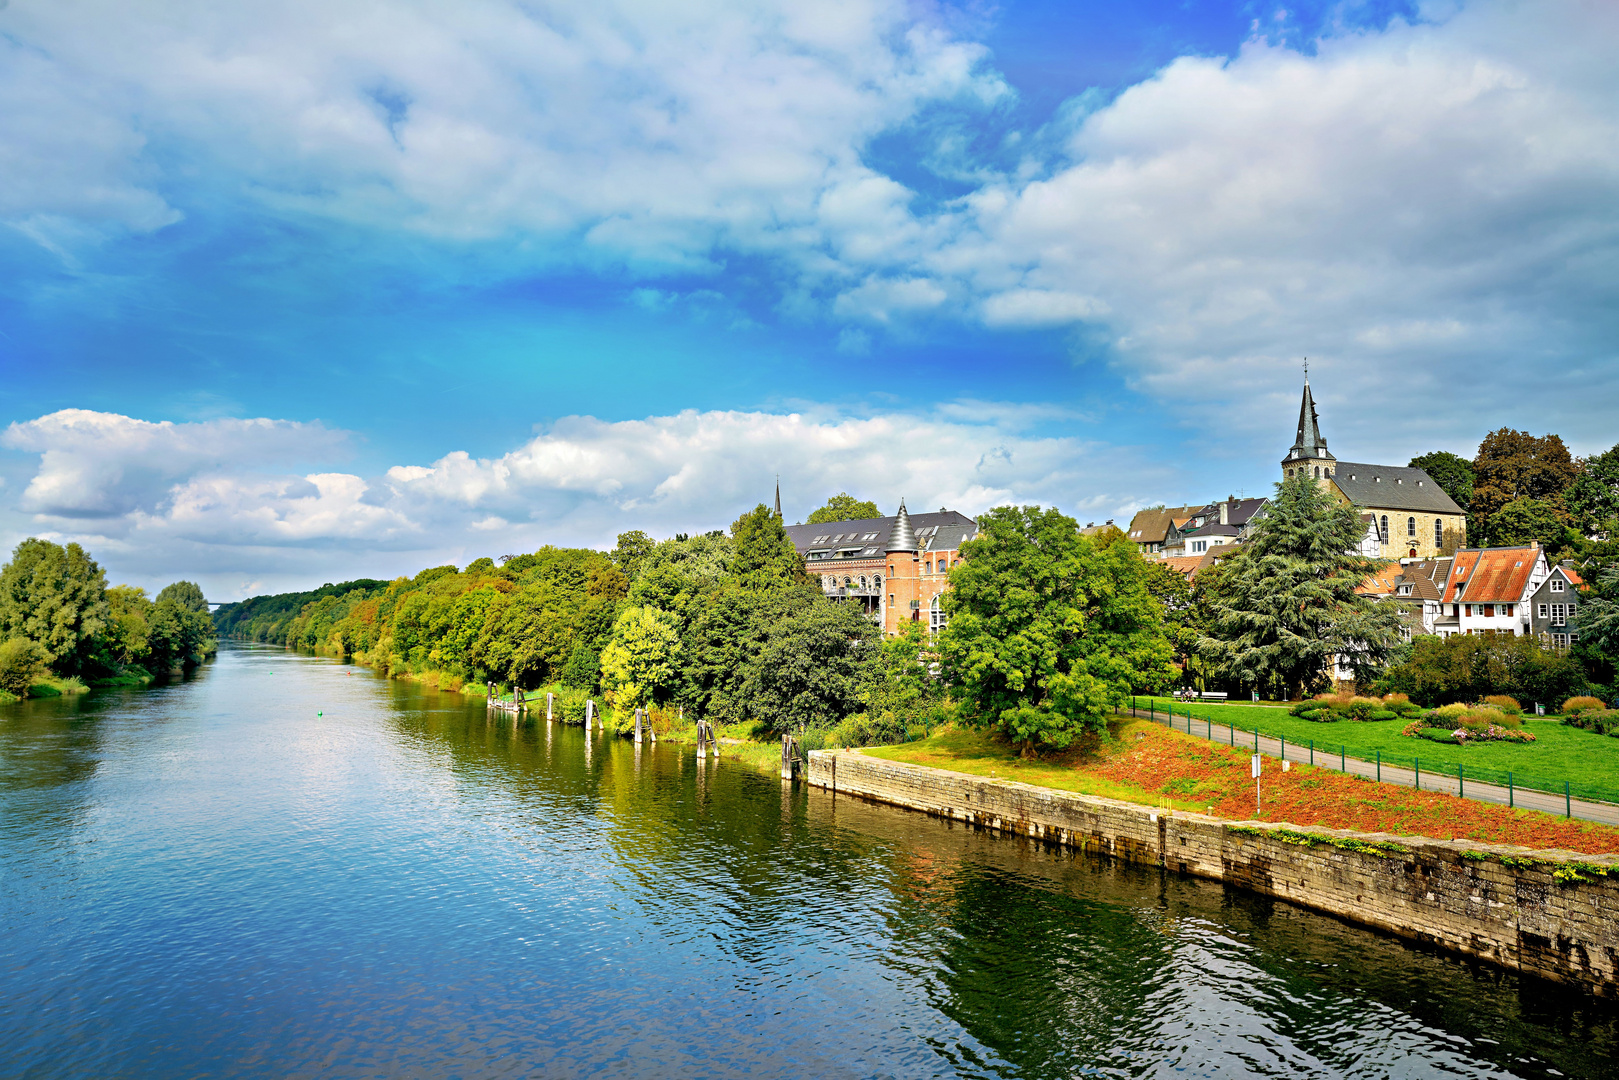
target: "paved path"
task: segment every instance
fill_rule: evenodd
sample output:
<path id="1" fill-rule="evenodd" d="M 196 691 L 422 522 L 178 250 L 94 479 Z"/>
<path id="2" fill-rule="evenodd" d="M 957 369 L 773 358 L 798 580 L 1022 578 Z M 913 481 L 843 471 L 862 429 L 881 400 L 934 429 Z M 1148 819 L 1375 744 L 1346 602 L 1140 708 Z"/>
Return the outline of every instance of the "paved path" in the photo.
<path id="1" fill-rule="evenodd" d="M 1511 789 L 1501 785 L 1422 770 L 1419 777 L 1413 769 L 1366 761 L 1292 743 L 1284 745 L 1279 738 L 1259 735 L 1257 748 L 1261 754 L 1293 761 L 1331 768 L 1386 783 L 1461 796 L 1478 801 L 1538 810 L 1606 824 L 1619 825 L 1619 804 L 1570 798 L 1561 793 L 1552 793 L 1518 787 Z M 1149 719 L 1178 731 L 1253 750 L 1256 739 L 1252 731 L 1232 731 L 1229 726 L 1176 715 L 1172 720 L 1161 712 L 1156 715 L 1133 709 L 1123 711 L 1141 719 Z"/>

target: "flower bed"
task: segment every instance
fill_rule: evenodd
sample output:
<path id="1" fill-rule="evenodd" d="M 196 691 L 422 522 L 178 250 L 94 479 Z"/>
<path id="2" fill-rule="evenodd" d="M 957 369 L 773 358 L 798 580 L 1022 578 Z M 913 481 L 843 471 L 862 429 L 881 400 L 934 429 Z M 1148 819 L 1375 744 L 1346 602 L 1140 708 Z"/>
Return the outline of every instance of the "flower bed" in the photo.
<path id="1" fill-rule="evenodd" d="M 1534 743 L 1536 737 L 1523 729 L 1520 714 L 1507 709 L 1518 709 L 1517 703 L 1509 698 L 1497 698 L 1479 705 L 1452 704 L 1420 715 L 1401 730 L 1403 735 L 1449 745 L 1463 746 L 1487 742 Z"/>
<path id="2" fill-rule="evenodd" d="M 1411 717 L 1419 713 L 1420 707 L 1412 704 L 1404 694 L 1391 694 L 1383 698 L 1344 694 L 1320 694 L 1316 698 L 1300 702 L 1289 709 L 1290 715 L 1306 720 L 1325 723 L 1344 720 L 1365 721 L 1380 721 Z"/>

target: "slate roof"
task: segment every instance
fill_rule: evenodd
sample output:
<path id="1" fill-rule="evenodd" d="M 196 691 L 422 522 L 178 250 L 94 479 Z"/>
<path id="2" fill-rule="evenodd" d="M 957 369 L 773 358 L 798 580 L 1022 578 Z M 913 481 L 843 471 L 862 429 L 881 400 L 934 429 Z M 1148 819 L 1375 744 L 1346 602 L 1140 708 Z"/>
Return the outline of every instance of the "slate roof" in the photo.
<path id="1" fill-rule="evenodd" d="M 1193 516 L 1200 507 L 1187 506 L 1140 510 L 1134 515 L 1126 532 L 1128 539 L 1138 543 L 1163 543 L 1172 524 L 1179 525 Z"/>
<path id="2" fill-rule="evenodd" d="M 1429 513 L 1458 514 L 1465 513 L 1425 471 L 1419 468 L 1353 463 L 1339 461 L 1333 472 L 1333 481 L 1349 500 L 1360 507 Z"/>
<path id="3" fill-rule="evenodd" d="M 785 531 L 801 557 L 813 552 L 828 551 L 828 559 L 847 558 L 883 558 L 883 550 L 898 515 L 877 518 L 815 524 L 785 525 Z M 944 510 L 936 513 L 908 513 L 912 530 L 920 543 L 925 533 L 931 538 L 933 529 L 948 526 L 972 526 L 976 531 L 976 524 L 972 518 L 955 511 Z"/>
<path id="4" fill-rule="evenodd" d="M 962 544 L 976 537 L 978 529 L 975 523 L 966 525 L 943 525 L 930 527 L 926 537 L 918 537 L 923 551 L 947 551 L 959 549 Z"/>
<path id="5" fill-rule="evenodd" d="M 1452 571 L 1447 581 L 1442 599 L 1446 603 L 1469 602 L 1473 603 L 1518 602 L 1524 598 L 1527 583 L 1541 555 L 1538 545 L 1527 546 L 1460 550 L 1456 554 Z M 1464 583 L 1466 587 L 1458 593 L 1458 586 Z"/>

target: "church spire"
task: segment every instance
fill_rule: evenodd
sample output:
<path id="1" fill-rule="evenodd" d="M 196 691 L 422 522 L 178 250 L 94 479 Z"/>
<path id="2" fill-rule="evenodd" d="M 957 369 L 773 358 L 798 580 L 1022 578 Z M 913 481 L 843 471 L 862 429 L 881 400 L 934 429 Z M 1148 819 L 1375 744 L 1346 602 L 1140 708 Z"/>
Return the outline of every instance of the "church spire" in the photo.
<path id="1" fill-rule="evenodd" d="M 1308 459 L 1334 460 L 1320 432 L 1317 412 L 1308 378 L 1308 367 L 1306 359 L 1303 391 L 1296 439 L 1285 460 Z"/>
<path id="2" fill-rule="evenodd" d="M 780 491 L 779 474 L 777 474 L 776 481 L 774 507 L 774 511 L 775 515 L 779 520 L 782 519 L 782 512 L 780 496 Z"/>

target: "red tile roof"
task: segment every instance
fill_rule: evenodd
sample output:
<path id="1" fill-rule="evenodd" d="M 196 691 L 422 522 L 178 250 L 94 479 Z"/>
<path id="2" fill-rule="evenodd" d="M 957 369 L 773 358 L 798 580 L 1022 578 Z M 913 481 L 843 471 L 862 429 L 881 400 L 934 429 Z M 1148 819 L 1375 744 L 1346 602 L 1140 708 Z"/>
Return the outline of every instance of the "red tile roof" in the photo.
<path id="1" fill-rule="evenodd" d="M 1204 560 L 1204 556 L 1181 556 L 1167 557 L 1161 560 L 1165 564 L 1184 575 L 1190 580 Z"/>
<path id="2" fill-rule="evenodd" d="M 1355 590 L 1356 594 L 1379 595 L 1393 594 L 1400 575 L 1400 565 L 1396 562 L 1385 562 L 1362 582 Z"/>
<path id="3" fill-rule="evenodd" d="M 1453 567 L 1446 585 L 1443 602 L 1517 602 L 1523 599 L 1528 581 L 1537 561 L 1541 558 L 1541 549 L 1536 545 L 1518 548 L 1463 549 L 1456 553 Z M 1458 585 L 1464 582 L 1467 587 L 1458 595 Z"/>
<path id="4" fill-rule="evenodd" d="M 1565 567 L 1557 567 L 1569 581 L 1572 584 L 1578 587 L 1585 584 L 1583 580 L 1573 568 L 1564 566 Z"/>

